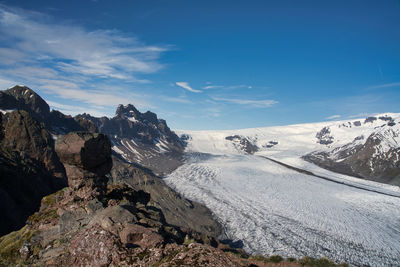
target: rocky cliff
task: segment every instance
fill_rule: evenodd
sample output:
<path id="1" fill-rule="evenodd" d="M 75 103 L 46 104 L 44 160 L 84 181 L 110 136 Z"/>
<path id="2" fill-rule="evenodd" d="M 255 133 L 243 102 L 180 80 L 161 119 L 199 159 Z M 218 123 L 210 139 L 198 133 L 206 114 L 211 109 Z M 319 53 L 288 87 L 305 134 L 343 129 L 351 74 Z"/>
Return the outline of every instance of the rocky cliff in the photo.
<path id="1" fill-rule="evenodd" d="M 4 234 L 21 227 L 24 223 L 28 216 L 32 214 L 39 207 L 41 198 L 66 186 L 67 182 L 63 165 L 60 162 L 54 150 L 54 142 L 50 135 L 46 130 L 44 126 L 37 121 L 27 112 L 22 111 L 14 111 L 5 115 L 0 114 L 0 126 L 1 130 L 0 139 L 0 171 L 1 175 L 0 186 L 0 206 L 2 211 L 2 215 L 0 219 L 0 235 Z"/>

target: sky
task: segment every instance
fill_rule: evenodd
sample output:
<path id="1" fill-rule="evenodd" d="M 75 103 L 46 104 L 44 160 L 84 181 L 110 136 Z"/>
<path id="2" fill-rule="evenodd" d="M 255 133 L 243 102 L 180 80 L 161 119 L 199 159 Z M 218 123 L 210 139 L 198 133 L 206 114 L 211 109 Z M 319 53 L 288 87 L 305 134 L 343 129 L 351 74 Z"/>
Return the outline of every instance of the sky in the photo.
<path id="1" fill-rule="evenodd" d="M 0 0 L 0 89 L 4 90 L 16 84 L 23 84 L 33 89 L 45 99 L 52 108 L 73 115 L 85 112 L 95 116 L 114 116 L 118 104 L 133 104 L 142 112 L 150 110 L 165 120 L 172 129 L 202 130 L 215 129 L 237 129 L 346 119 L 387 112 L 400 112 L 400 0 L 378 0 L 294 1 L 280 0 L 272 1 L 242 0 L 198 1 L 112 0 L 34 0 Z"/>

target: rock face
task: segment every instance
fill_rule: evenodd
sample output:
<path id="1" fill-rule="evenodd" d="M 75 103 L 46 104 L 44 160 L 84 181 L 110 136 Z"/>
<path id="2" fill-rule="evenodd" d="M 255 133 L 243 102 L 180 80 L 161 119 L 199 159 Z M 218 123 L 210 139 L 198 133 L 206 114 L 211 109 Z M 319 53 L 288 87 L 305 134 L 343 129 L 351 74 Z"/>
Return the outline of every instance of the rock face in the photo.
<path id="1" fill-rule="evenodd" d="M 84 186 L 92 186 L 92 188 L 98 188 L 104 192 L 108 179 L 105 175 L 112 169 L 111 148 L 111 144 L 108 138 L 102 134 L 82 132 L 75 132 L 64 135 L 56 140 L 56 151 L 60 159 L 64 165 L 67 173 L 69 186 L 74 189 L 78 189 Z"/>
<path id="2" fill-rule="evenodd" d="M 243 151 L 248 154 L 253 154 L 258 151 L 258 147 L 246 137 L 237 135 L 232 135 L 234 136 L 228 136 L 224 138 L 227 140 L 232 141 L 236 149 L 240 151 Z"/>
<path id="3" fill-rule="evenodd" d="M 19 228 L 24 224 L 27 217 L 39 208 L 41 198 L 49 194 L 58 190 L 67 185 L 64 167 L 59 160 L 54 150 L 54 142 L 50 135 L 45 128 L 43 124 L 38 123 L 27 111 L 14 111 L 5 115 L 0 114 L 0 125 L 1 129 L 0 140 L 0 171 L 1 175 L 0 186 L 0 203 L 2 214 L 0 221 L 0 235 L 4 234 Z"/>

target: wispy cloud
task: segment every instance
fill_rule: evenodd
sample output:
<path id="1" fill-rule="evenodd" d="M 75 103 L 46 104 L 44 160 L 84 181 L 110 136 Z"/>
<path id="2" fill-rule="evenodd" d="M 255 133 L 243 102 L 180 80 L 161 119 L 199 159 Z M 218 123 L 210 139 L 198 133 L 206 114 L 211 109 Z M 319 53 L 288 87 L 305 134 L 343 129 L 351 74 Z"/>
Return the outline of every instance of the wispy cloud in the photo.
<path id="1" fill-rule="evenodd" d="M 364 118 L 369 116 L 373 114 L 371 113 L 360 113 L 352 115 L 351 115 L 346 118 L 352 119 L 357 118 Z"/>
<path id="2" fill-rule="evenodd" d="M 247 89 L 251 89 L 254 88 L 250 85 L 242 84 L 238 84 L 240 85 L 208 85 L 203 87 L 203 89 L 231 89 L 229 90 L 245 88 Z"/>
<path id="3" fill-rule="evenodd" d="M 75 115 L 84 113 L 88 113 L 92 115 L 92 116 L 96 116 L 100 117 L 104 115 L 104 113 L 102 112 L 100 112 L 96 109 L 92 109 L 85 107 L 80 107 L 69 105 L 63 104 L 56 102 L 50 101 L 46 101 L 52 109 L 58 110 L 66 114 Z"/>
<path id="4" fill-rule="evenodd" d="M 0 88 L 5 89 L 10 87 L 16 84 L 17 84 L 17 82 L 6 79 L 4 79 L 0 78 Z"/>
<path id="5" fill-rule="evenodd" d="M 187 83 L 189 82 L 176 82 L 176 85 L 185 89 L 188 91 L 195 93 L 199 93 L 203 91 L 195 89 L 194 89 Z"/>
<path id="6" fill-rule="evenodd" d="M 205 89 L 211 89 L 224 88 L 224 86 L 218 85 L 209 85 L 202 88 Z"/>
<path id="7" fill-rule="evenodd" d="M 108 78 L 127 79 L 134 79 L 134 73 L 152 73 L 163 67 L 157 60 L 161 52 L 167 51 L 165 47 L 147 46 L 141 43 L 135 38 L 114 30 L 104 30 L 88 31 L 81 27 L 62 23 L 58 24 L 41 18 L 41 14 L 37 14 L 17 9 L 10 9 L 1 4 L 0 9 L 0 31 L 3 39 L 14 41 L 12 46 L 2 48 L 0 54 L 7 54 L 7 62 L 12 63 L 16 61 L 47 62 L 52 61 L 58 69 L 79 74 Z"/>
<path id="8" fill-rule="evenodd" d="M 174 97 L 164 96 L 159 97 L 164 101 L 174 103 L 189 104 L 193 102 L 188 99 L 181 97 Z"/>
<path id="9" fill-rule="evenodd" d="M 393 82 L 395 83 L 391 83 L 376 85 L 365 88 L 368 89 L 374 89 L 385 88 L 396 87 L 400 87 L 400 82 Z"/>
<path id="10" fill-rule="evenodd" d="M 243 105 L 247 105 L 258 108 L 265 108 L 270 107 L 278 103 L 278 101 L 274 100 L 267 99 L 263 100 L 255 100 L 241 99 L 223 98 L 213 97 L 212 99 L 216 101 L 221 101 L 226 102 Z"/>
<path id="11" fill-rule="evenodd" d="M 327 119 L 329 120 L 341 118 L 341 115 L 333 115 L 326 118 Z"/>

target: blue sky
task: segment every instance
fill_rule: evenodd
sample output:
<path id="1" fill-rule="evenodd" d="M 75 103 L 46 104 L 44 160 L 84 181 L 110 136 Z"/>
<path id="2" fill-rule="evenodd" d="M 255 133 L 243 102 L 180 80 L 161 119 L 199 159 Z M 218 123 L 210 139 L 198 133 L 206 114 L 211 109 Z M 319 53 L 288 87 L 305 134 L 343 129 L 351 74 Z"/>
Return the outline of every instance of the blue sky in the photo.
<path id="1" fill-rule="evenodd" d="M 116 1 L 101 0 L 59 1 L 31 1 L 0 1 L 0 88 L 5 89 L 14 84 L 25 84 L 38 92 L 54 108 L 73 115 L 85 112 L 98 116 L 102 115 L 113 116 L 118 104 L 133 103 L 140 111 L 153 110 L 174 129 L 233 129 L 343 119 L 383 112 L 400 112 L 400 1 L 284 1 Z"/>

